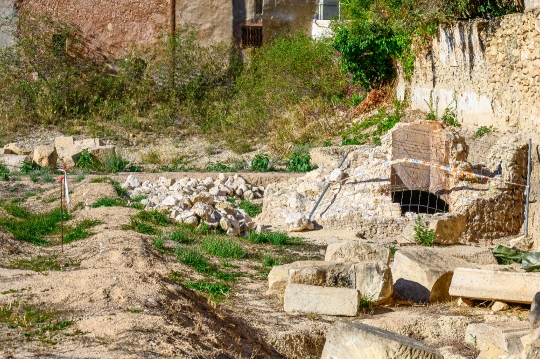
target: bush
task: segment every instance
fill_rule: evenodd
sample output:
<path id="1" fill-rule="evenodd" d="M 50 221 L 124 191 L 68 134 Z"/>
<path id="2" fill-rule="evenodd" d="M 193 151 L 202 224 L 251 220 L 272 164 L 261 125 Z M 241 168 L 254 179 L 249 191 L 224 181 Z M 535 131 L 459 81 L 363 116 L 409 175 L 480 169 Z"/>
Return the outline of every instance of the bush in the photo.
<path id="1" fill-rule="evenodd" d="M 422 220 L 421 216 L 418 216 L 415 222 L 414 231 L 415 232 L 414 237 L 415 241 L 424 246 L 433 246 L 435 239 L 435 231 L 429 230 L 426 224 Z"/>
<path id="2" fill-rule="evenodd" d="M 317 166 L 311 166 L 311 158 L 309 152 L 309 148 L 306 146 L 297 146 L 291 153 L 286 166 L 288 172 L 308 172 L 317 168 Z"/>
<path id="3" fill-rule="evenodd" d="M 400 61 L 407 77 L 411 75 L 414 64 L 414 55 L 411 51 L 411 45 L 416 41 L 421 42 L 430 36 L 434 35 L 439 24 L 446 23 L 459 18 L 471 18 L 484 15 L 497 16 L 515 12 L 516 8 L 513 0 L 438 0 L 432 1 L 396 0 L 341 0 L 340 4 L 345 18 L 352 21 L 345 21 L 338 24 L 335 29 L 334 47 L 338 51 L 343 69 L 351 73 L 355 79 L 367 90 L 390 82 L 396 76 L 396 62 Z"/>
<path id="4" fill-rule="evenodd" d="M 257 154 L 254 158 L 251 165 L 251 169 L 254 171 L 259 172 L 264 172 L 268 171 L 270 162 L 270 159 L 268 154 Z"/>
<path id="5" fill-rule="evenodd" d="M 129 161 L 125 159 L 119 154 L 115 152 L 111 152 L 105 156 L 103 162 L 102 167 L 105 172 L 113 173 L 125 171 L 128 165 L 129 165 Z"/>

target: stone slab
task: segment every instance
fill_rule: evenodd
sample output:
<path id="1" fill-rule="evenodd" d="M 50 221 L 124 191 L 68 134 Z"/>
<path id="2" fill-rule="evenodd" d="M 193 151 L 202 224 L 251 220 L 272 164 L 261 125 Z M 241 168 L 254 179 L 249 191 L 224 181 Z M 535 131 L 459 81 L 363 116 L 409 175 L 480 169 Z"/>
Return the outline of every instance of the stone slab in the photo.
<path id="1" fill-rule="evenodd" d="M 10 171 L 14 171 L 19 170 L 22 166 L 23 162 L 30 162 L 30 157 L 26 155 L 13 155 L 9 154 L 7 155 L 0 155 L 0 163 L 7 167 Z"/>
<path id="2" fill-rule="evenodd" d="M 378 245 L 356 241 L 342 241 L 328 245 L 325 256 L 325 261 L 382 261 L 387 264 L 390 264 L 391 254 L 389 249 Z"/>
<path id="3" fill-rule="evenodd" d="M 356 316 L 359 304 L 359 295 L 357 290 L 347 288 L 323 287 L 291 283 L 286 286 L 284 300 L 284 308 L 285 312 L 313 313 L 325 315 L 348 316 Z"/>
<path id="4" fill-rule="evenodd" d="M 449 291 L 450 296 L 489 300 L 497 300 L 507 302 L 530 304 L 535 295 L 540 287 L 540 273 L 534 273 L 503 271 L 487 269 L 461 268 L 457 268 L 454 273 Z"/>
<path id="5" fill-rule="evenodd" d="M 488 348 L 491 343 L 500 349 L 510 354 L 518 354 L 522 352 L 524 348 L 520 338 L 529 333 L 530 329 L 529 324 L 525 321 L 520 321 L 518 322 L 505 322 L 483 323 L 477 323 L 469 324 L 466 330 L 465 337 L 466 342 L 472 344 L 482 351 Z"/>
<path id="6" fill-rule="evenodd" d="M 394 283 L 394 289 L 399 295 L 405 299 L 417 302 L 444 302 L 450 300 L 449 288 L 451 283 L 454 269 L 463 266 L 469 266 L 466 261 L 451 257 L 443 257 L 432 248 L 418 247 L 400 249 L 396 252 L 392 266 L 392 275 Z"/>
<path id="7" fill-rule="evenodd" d="M 274 266 L 269 273 L 268 278 L 269 291 L 283 292 L 288 284 L 289 272 L 289 268 L 296 268 L 307 267 L 315 265 L 321 262 L 318 261 L 299 261 L 292 263 L 278 266 Z"/>
<path id="8" fill-rule="evenodd" d="M 419 359 L 443 359 L 443 356 L 433 349 L 428 347 L 422 343 L 407 337 L 396 334 L 385 330 L 359 323 L 338 323 L 329 331 L 323 351 L 321 359 L 342 359 L 363 358 L 392 359 L 396 358 Z"/>

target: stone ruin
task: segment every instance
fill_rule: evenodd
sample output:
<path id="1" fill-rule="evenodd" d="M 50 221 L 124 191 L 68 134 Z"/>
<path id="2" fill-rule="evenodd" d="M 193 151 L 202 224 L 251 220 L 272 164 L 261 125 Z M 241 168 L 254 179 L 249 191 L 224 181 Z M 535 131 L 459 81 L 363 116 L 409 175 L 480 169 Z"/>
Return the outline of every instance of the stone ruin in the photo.
<path id="1" fill-rule="evenodd" d="M 301 216 L 305 219 L 310 213 L 326 185 L 330 183 L 328 190 L 310 219 L 317 228 L 357 230 L 360 238 L 410 241 L 415 219 L 420 214 L 430 228 L 436 231 L 436 244 L 451 244 L 475 242 L 516 235 L 520 232 L 524 221 L 525 189 L 527 170 L 528 144 L 518 135 L 498 138 L 491 143 L 481 139 L 468 141 L 454 129 L 432 121 L 415 123 L 400 123 L 382 139 L 382 146 L 357 146 L 317 148 L 311 151 L 312 160 L 320 167 L 302 177 L 269 185 L 265 192 L 263 212 L 258 218 L 258 222 L 279 227 L 289 226 L 289 230 L 304 230 L 308 226 L 290 226 Z M 399 163 L 384 167 L 385 162 L 402 158 L 409 158 L 431 162 L 509 182 L 514 184 L 456 175 L 431 167 L 410 163 Z M 340 169 L 335 169 L 344 155 L 345 160 Z"/>

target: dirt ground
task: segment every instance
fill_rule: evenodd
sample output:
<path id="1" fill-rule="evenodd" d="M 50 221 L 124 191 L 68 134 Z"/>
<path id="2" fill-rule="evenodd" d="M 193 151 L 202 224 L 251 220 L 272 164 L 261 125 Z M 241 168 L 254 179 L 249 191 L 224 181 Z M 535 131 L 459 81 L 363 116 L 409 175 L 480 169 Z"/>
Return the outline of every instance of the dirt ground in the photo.
<path id="1" fill-rule="evenodd" d="M 231 293 L 221 301 L 216 301 L 183 286 L 170 277 L 173 270 L 185 278 L 196 280 L 201 278 L 192 268 L 179 263 L 174 255 L 157 250 L 153 244 L 155 237 L 124 229 L 138 209 L 122 207 L 91 208 L 87 205 L 101 198 L 115 195 L 112 186 L 106 183 L 92 183 L 89 178 L 73 186 L 72 205 L 77 208 L 69 225 L 86 219 L 99 220 L 100 224 L 91 229 L 94 234 L 87 238 L 65 245 L 62 253 L 60 245 L 40 247 L 16 239 L 6 230 L 0 231 L 0 352 L 3 358 L 279 358 L 316 358 L 320 356 L 328 329 L 337 321 L 356 321 L 390 330 L 422 341 L 441 350 L 447 359 L 476 358 L 478 352 L 464 342 L 465 328 L 472 322 L 515 321 L 526 318 L 527 309 L 516 305 L 506 312 L 492 313 L 485 302 L 474 308 L 458 307 L 455 302 L 429 305 L 417 305 L 395 299 L 383 306 L 365 310 L 355 318 L 344 318 L 315 315 L 289 315 L 282 310 L 282 299 L 267 293 L 267 281 L 258 259 L 254 256 L 232 261 L 232 265 L 240 275 L 232 287 Z M 0 182 L 0 198 L 8 202 L 18 197 L 20 206 L 36 212 L 47 212 L 57 207 L 58 184 L 34 183 L 24 179 L 18 183 Z M 301 233 L 306 244 L 283 252 L 293 260 L 309 258 L 323 258 L 326 245 L 334 241 L 355 237 L 355 233 L 347 231 Z M 61 270 L 38 271 L 14 268 L 18 260 L 54 255 L 58 262 L 64 264 Z M 254 180 L 262 185 L 283 175 L 263 174 Z M 264 249 L 246 244 L 247 249 L 259 256 L 264 255 Z M 30 308 L 38 308 L 45 313 L 35 319 Z M 56 329 L 40 324 L 46 316 Z M 165 175 L 159 174 L 143 175 L 141 179 Z M 117 175 L 117 181 L 122 182 L 126 175 Z"/>

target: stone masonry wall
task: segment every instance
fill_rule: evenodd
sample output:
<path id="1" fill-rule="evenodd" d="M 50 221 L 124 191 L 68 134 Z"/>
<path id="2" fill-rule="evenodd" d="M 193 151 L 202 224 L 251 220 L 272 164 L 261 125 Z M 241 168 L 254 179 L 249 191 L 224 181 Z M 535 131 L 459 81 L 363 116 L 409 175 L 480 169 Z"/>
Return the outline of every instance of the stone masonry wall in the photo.
<path id="1" fill-rule="evenodd" d="M 407 90 L 413 110 L 429 111 L 428 103 L 432 93 L 434 105 L 438 100 L 438 112 L 440 116 L 455 98 L 457 104 L 458 120 L 467 126 L 473 127 L 484 126 L 493 126 L 503 131 L 533 131 L 539 134 L 538 125 L 540 121 L 540 35 L 540 7 L 527 10 L 522 14 L 514 14 L 501 17 L 492 21 L 478 20 L 439 27 L 438 34 L 430 45 L 422 49 L 416 59 L 414 74 L 409 83 L 401 80 L 398 86 L 398 97 L 402 98 Z"/>
<path id="2" fill-rule="evenodd" d="M 16 27 L 15 23 L 18 11 L 16 7 L 15 0 L 0 0 L 0 48 L 2 48 L 11 45 L 15 40 L 15 35 Z"/>

